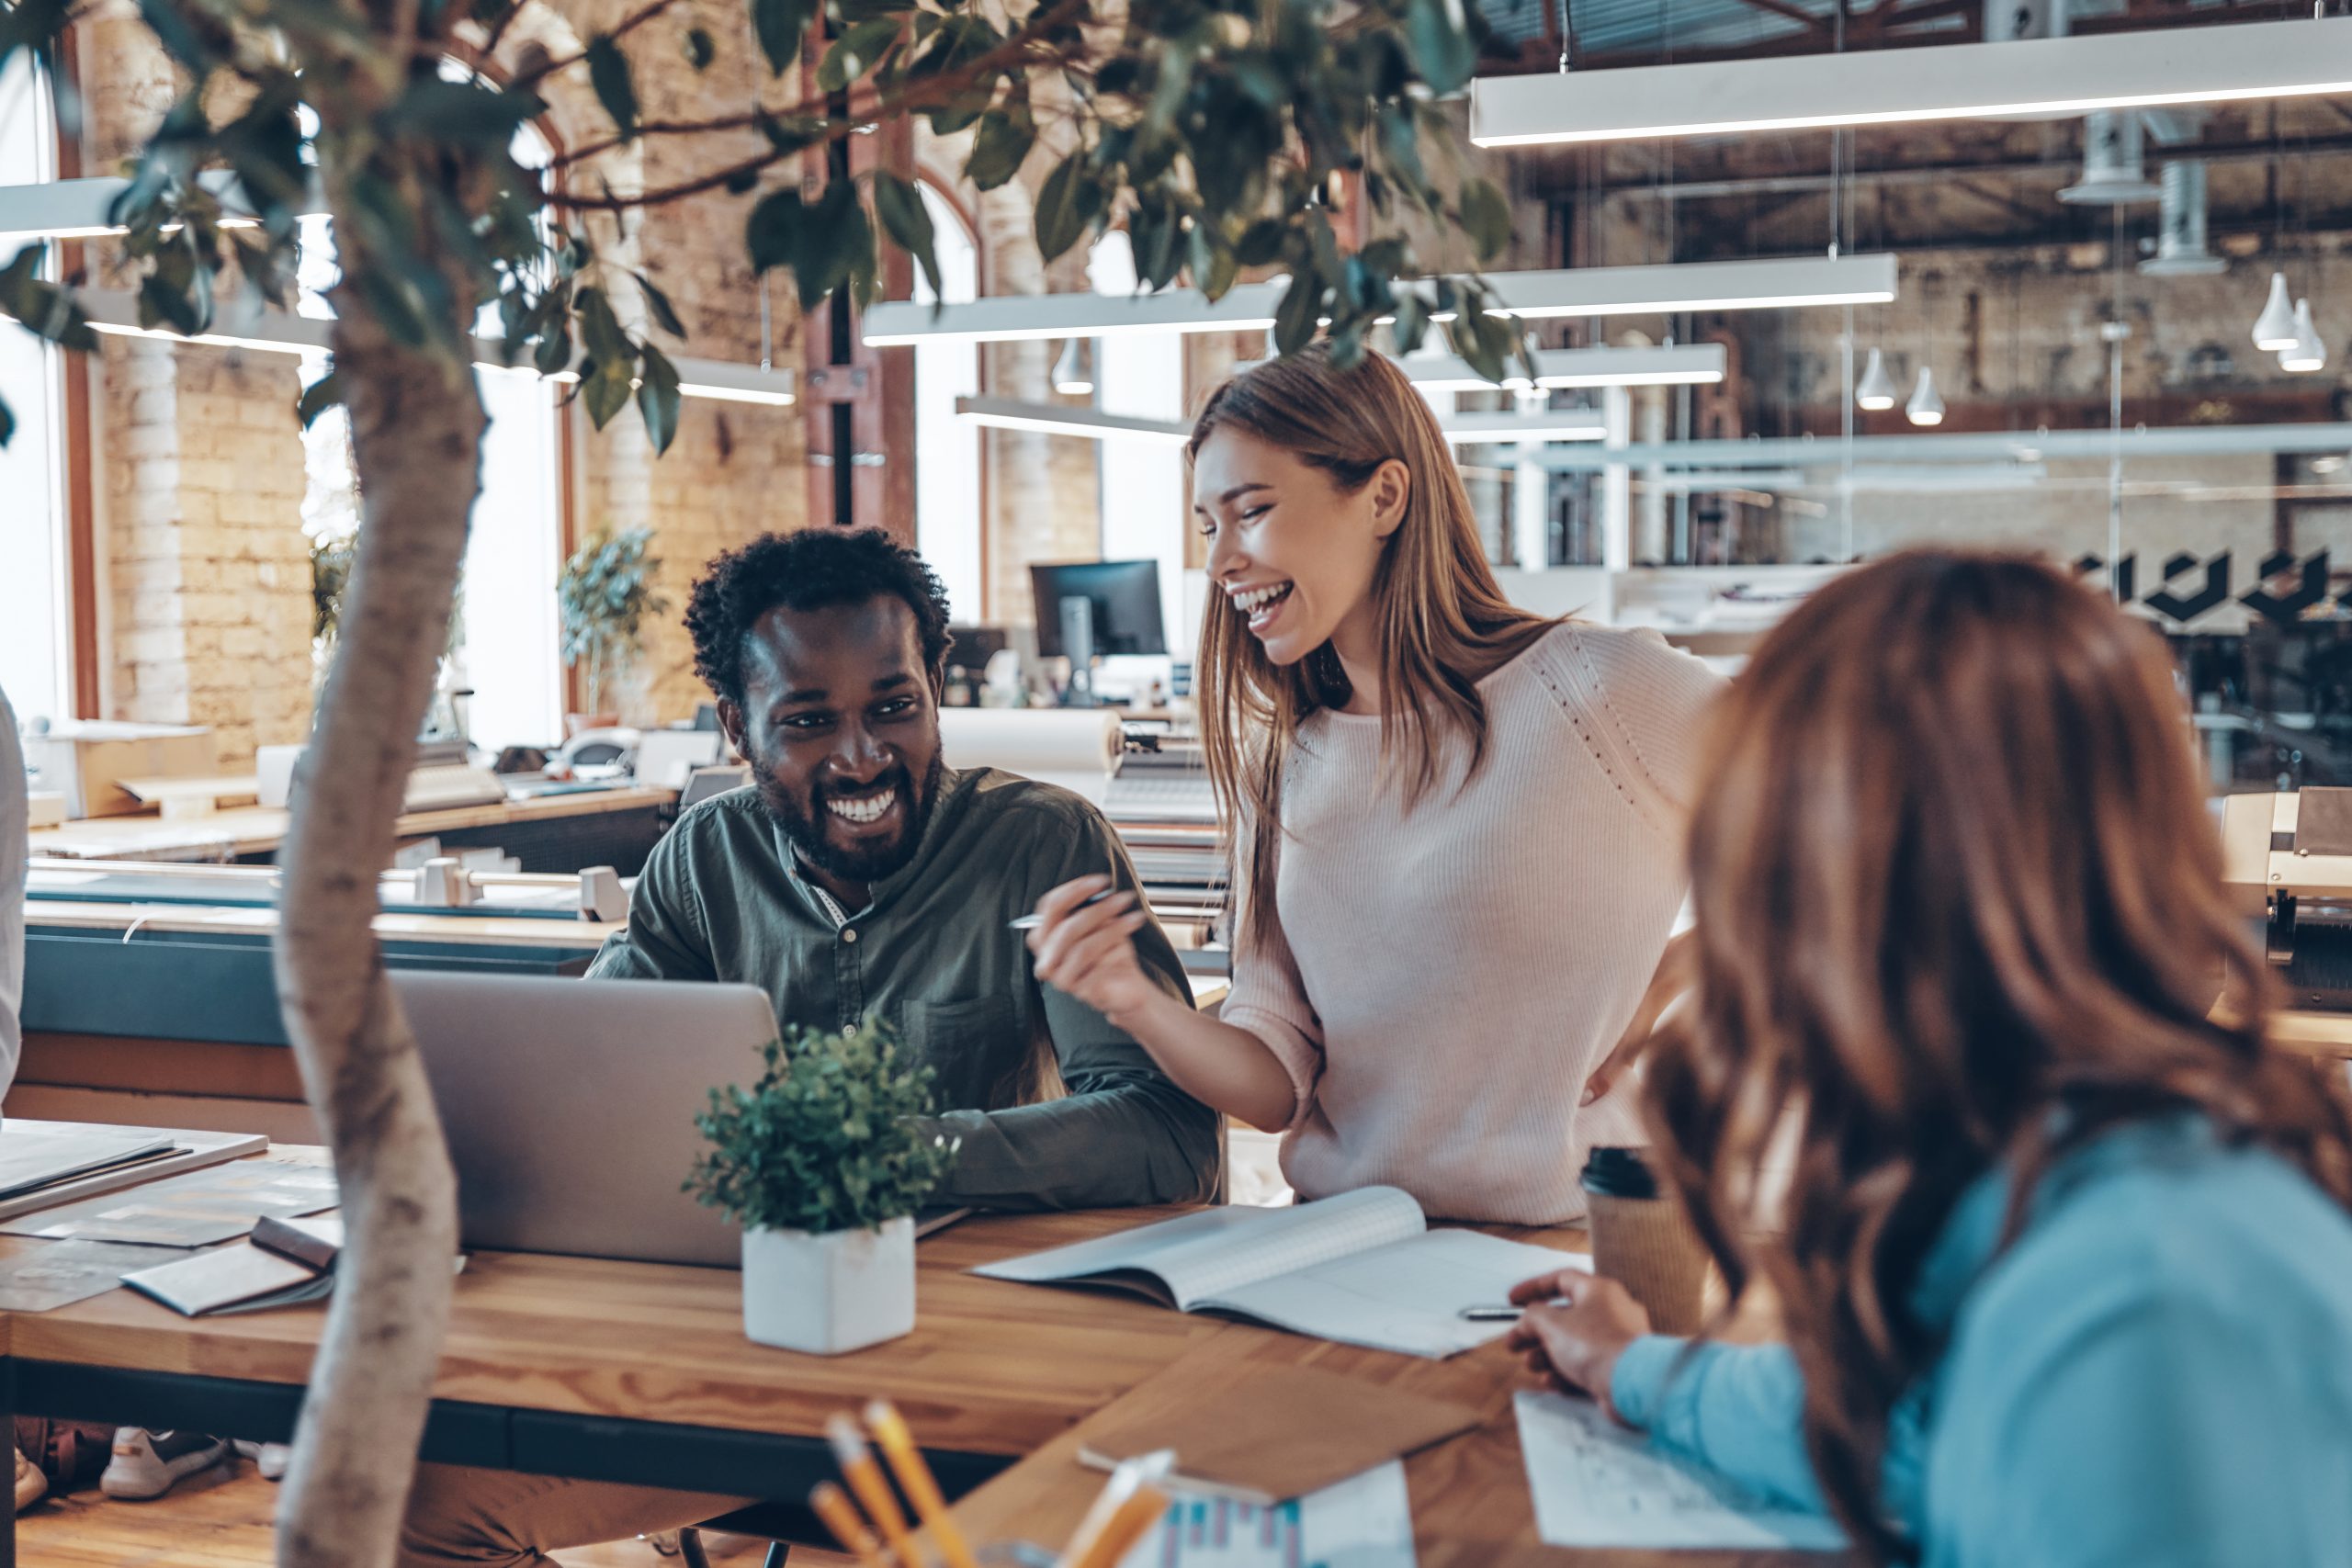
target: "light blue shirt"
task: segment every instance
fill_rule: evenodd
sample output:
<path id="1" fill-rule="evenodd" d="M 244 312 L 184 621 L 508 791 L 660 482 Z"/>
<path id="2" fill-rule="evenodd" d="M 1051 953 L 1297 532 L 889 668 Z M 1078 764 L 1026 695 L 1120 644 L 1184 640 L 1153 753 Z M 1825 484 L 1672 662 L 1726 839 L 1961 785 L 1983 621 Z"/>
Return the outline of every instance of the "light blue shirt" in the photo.
<path id="1" fill-rule="evenodd" d="M 2008 1192 L 2005 1176 L 1984 1178 L 1964 1194 L 1925 1264 L 1913 1301 L 1925 1321 L 1950 1330 L 1947 1352 L 1894 1417 L 1883 1481 L 1886 1514 L 1920 1545 L 1925 1568 L 2285 1568 L 2352 1562 L 2352 1220 L 2288 1164 L 2264 1152 L 2223 1146 L 2202 1119 L 2180 1115 L 2104 1135 L 2045 1178 L 2019 1239 L 1992 1263 Z M 1800 1434 L 1804 1378 L 1786 1348 L 1703 1345 L 1684 1363 L 1685 1340 L 1651 1336 L 1632 1345 L 1617 1362 L 1610 1391 L 1619 1411 L 1662 1449 L 1717 1470 L 1782 1503 L 1824 1507 Z"/>

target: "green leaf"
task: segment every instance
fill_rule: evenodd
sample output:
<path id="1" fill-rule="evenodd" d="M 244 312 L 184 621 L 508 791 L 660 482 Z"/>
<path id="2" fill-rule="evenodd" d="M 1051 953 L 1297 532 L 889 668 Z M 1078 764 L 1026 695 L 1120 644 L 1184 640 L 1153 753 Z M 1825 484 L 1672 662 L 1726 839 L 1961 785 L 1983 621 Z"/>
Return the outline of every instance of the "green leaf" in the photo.
<path id="1" fill-rule="evenodd" d="M 611 35 L 600 33 L 590 41 L 584 51 L 593 89 L 624 141 L 633 141 L 637 134 L 639 106 L 628 61 Z"/>
<path id="2" fill-rule="evenodd" d="M 715 59 L 715 43 L 710 33 L 703 28 L 695 27 L 688 29 L 684 36 L 683 46 L 685 56 L 694 70 L 699 73 L 707 69 Z"/>
<path id="3" fill-rule="evenodd" d="M 528 93 L 502 91 L 473 82 L 458 82 L 429 77 L 412 83 L 378 118 L 378 131 L 387 136 L 413 136 L 446 143 L 498 149 L 505 148 L 518 127 L 546 111 L 546 104 Z"/>
<path id="4" fill-rule="evenodd" d="M 1285 355 L 1295 353 L 1312 344 L 1319 325 L 1323 287 L 1310 268 L 1293 278 L 1276 310 L 1275 340 L 1278 352 Z"/>
<path id="5" fill-rule="evenodd" d="M 1495 260 L 1509 246 L 1513 233 L 1510 205 L 1499 189 L 1490 182 L 1479 177 L 1464 181 L 1458 196 L 1461 225 L 1476 248 L 1477 258 L 1482 264 Z"/>
<path id="6" fill-rule="evenodd" d="M 552 375 L 567 367 L 572 356 L 572 342 L 568 320 L 560 315 L 542 331 L 534 350 L 534 366 L 542 376 Z"/>
<path id="7" fill-rule="evenodd" d="M 173 331 L 192 337 L 205 331 L 209 319 L 209 298 L 200 303 L 192 287 L 186 284 L 177 287 L 161 272 L 143 278 L 136 299 L 141 326 L 151 331 L 160 324 L 168 324 Z"/>
<path id="8" fill-rule="evenodd" d="M 649 313 L 662 331 L 678 339 L 684 340 L 688 334 L 670 299 L 641 272 L 631 272 L 638 284 Z"/>
<path id="9" fill-rule="evenodd" d="M 1441 96 L 1454 93 L 1468 81 L 1475 67 L 1476 51 L 1461 14 L 1461 0 L 1406 0 L 1406 41 L 1415 66 L 1432 92 Z"/>
<path id="10" fill-rule="evenodd" d="M 934 226 L 919 189 L 910 181 L 879 170 L 874 175 L 873 194 L 875 209 L 884 230 L 893 243 L 913 258 L 922 269 L 935 299 L 943 297 L 943 288 L 936 256 Z"/>
<path id="11" fill-rule="evenodd" d="M 0 449 L 5 449 L 13 438 L 17 422 L 5 399 L 0 399 Z"/>
<path id="12" fill-rule="evenodd" d="M 879 61 L 899 36 L 900 23 L 897 17 L 882 17 L 859 23 L 843 33 L 828 51 L 818 67 L 817 85 L 824 92 L 838 92 L 863 77 Z"/>
<path id="13" fill-rule="evenodd" d="M 1188 243 L 1191 282 L 1212 302 L 1222 299 L 1238 280 L 1238 260 L 1209 221 L 1196 220 L 1189 233 Z"/>
<path id="14" fill-rule="evenodd" d="M 634 356 L 627 336 L 602 289 L 584 288 L 576 290 L 572 308 L 579 323 L 582 345 L 586 353 L 600 366 L 628 365 Z"/>
<path id="15" fill-rule="evenodd" d="M 676 434 L 682 398 L 679 373 L 656 346 L 645 344 L 637 400 L 649 437 L 657 455 L 666 452 Z"/>
<path id="16" fill-rule="evenodd" d="M 296 412 L 302 427 L 307 430 L 330 408 L 341 405 L 344 401 L 344 389 L 339 369 L 331 371 L 305 388 L 297 401 Z"/>
<path id="17" fill-rule="evenodd" d="M 1027 101 L 1011 102 L 1005 108 L 991 110 L 981 116 L 972 152 L 964 172 L 980 191 L 993 190 L 1013 179 L 1037 141 L 1037 127 Z"/>
<path id="18" fill-rule="evenodd" d="M 759 44 L 773 73 L 781 73 L 796 62 L 803 40 L 818 13 L 818 0 L 751 0 L 751 16 Z"/>
<path id="19" fill-rule="evenodd" d="M 1243 231 L 1235 248 L 1238 261 L 1241 265 L 1253 267 L 1272 265 L 1281 254 L 1286 230 L 1283 222 L 1273 219 L 1260 219 L 1250 223 Z"/>
<path id="20" fill-rule="evenodd" d="M 1102 210 L 1103 194 L 1084 164 L 1085 153 L 1073 152 L 1046 178 L 1039 193 L 1033 223 L 1044 261 L 1050 263 L 1071 249 L 1082 236 L 1089 223 Z"/>
<path id="21" fill-rule="evenodd" d="M 1391 328 L 1392 338 L 1398 355 L 1410 355 L 1420 348 L 1429 325 L 1429 307 L 1421 295 L 1408 289 L 1400 295 Z"/>
<path id="22" fill-rule="evenodd" d="M 793 265 L 807 220 L 807 209 L 797 188 L 773 191 L 754 206 L 746 222 L 746 241 L 755 273 Z"/>
<path id="23" fill-rule="evenodd" d="M 797 288 L 804 310 L 813 310 L 826 297 L 861 268 L 871 270 L 874 252 L 873 233 L 852 178 L 836 180 L 808 212 L 792 265 Z"/>
<path id="24" fill-rule="evenodd" d="M 622 360 L 609 367 L 599 365 L 596 375 L 584 377 L 581 386 L 581 395 L 587 407 L 594 427 L 601 431 L 630 401 L 633 391 L 628 361 Z"/>

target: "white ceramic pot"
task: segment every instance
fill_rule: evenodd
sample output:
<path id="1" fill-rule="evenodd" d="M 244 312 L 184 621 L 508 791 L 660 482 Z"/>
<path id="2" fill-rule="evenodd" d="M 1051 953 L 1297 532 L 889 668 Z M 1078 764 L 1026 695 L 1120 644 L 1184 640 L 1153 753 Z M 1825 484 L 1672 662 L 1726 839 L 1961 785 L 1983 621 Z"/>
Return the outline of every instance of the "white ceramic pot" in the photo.
<path id="1" fill-rule="evenodd" d="M 914 1228 L 910 1216 L 888 1221 L 877 1230 L 847 1230 L 826 1233 L 752 1228 L 742 1233 L 742 1297 L 746 1335 L 754 1342 L 812 1354 L 840 1354 L 904 1336 L 915 1324 Z"/>

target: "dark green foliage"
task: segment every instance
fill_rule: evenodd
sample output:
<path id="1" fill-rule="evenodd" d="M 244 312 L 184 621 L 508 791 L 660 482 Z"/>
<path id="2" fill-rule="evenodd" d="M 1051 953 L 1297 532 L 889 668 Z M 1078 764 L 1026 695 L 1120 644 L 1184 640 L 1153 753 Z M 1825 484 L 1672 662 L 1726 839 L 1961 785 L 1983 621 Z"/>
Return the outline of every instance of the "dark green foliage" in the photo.
<path id="1" fill-rule="evenodd" d="M 586 698 L 593 709 L 605 693 L 605 680 L 623 670 L 641 650 L 644 621 L 667 612 L 668 603 L 652 585 L 662 561 L 648 553 L 652 534 L 642 527 L 618 531 L 602 530 L 582 544 L 566 563 L 558 585 L 562 660 L 569 666 L 585 661 L 588 675 Z M 624 380 L 618 395 L 625 404 L 630 393 Z M 588 377 L 582 389 L 601 384 L 602 378 Z"/>
<path id="2" fill-rule="evenodd" d="M 882 1021 L 870 1019 L 856 1029 L 842 1032 L 797 1029 L 764 1048 L 765 1069 L 752 1086 L 714 1089 L 708 1111 L 696 1116 L 696 1126 L 712 1145 L 688 1177 L 684 1189 L 746 1228 L 786 1229 L 819 1233 L 871 1228 L 916 1213 L 951 1169 L 957 1145 L 918 1120 L 933 1111 L 933 1069 L 914 1064 Z"/>
<path id="3" fill-rule="evenodd" d="M 1455 347 L 1483 372 L 1499 376 L 1521 345 L 1474 272 L 1506 252 L 1512 224 L 1504 193 L 1462 170 L 1443 97 L 1469 77 L 1480 25 L 1459 0 L 1134 0 L 1112 21 L 1090 0 L 1044 0 L 993 18 L 957 0 L 745 0 L 752 37 L 779 77 L 815 48 L 817 94 L 796 106 L 752 110 L 764 152 L 729 139 L 698 182 L 620 198 L 576 166 L 564 209 L 509 150 L 516 128 L 543 113 L 546 73 L 582 73 L 621 141 L 698 135 L 695 126 L 645 121 L 630 61 L 643 48 L 680 48 L 696 71 L 712 64 L 718 46 L 706 27 L 639 28 L 643 11 L 516 84 L 421 71 L 386 80 L 387 60 L 469 52 L 451 29 L 462 17 L 495 33 L 518 0 L 379 12 L 326 0 L 141 0 L 141 15 L 182 69 L 183 92 L 139 157 L 114 210 L 143 324 L 198 333 L 231 289 L 288 304 L 297 220 L 331 197 L 347 279 L 335 293 L 339 310 L 367 312 L 397 342 L 467 360 L 476 310 L 494 307 L 507 363 L 579 375 L 578 398 L 599 426 L 635 404 L 660 447 L 678 428 L 677 374 L 615 307 L 615 290 L 636 288 L 649 328 L 683 340 L 679 312 L 641 274 L 621 282 L 590 247 L 582 212 L 718 188 L 751 197 L 744 238 L 755 270 L 788 270 L 804 310 L 845 288 L 862 304 L 876 295 L 881 243 L 906 253 L 937 288 L 936 237 L 915 188 L 900 173 L 835 175 L 813 193 L 799 182 L 841 139 L 915 114 L 942 134 L 974 132 L 963 174 L 983 191 L 1008 184 L 1043 146 L 1056 161 L 1035 202 L 1035 238 L 1051 260 L 1124 223 L 1147 291 L 1188 284 L 1220 298 L 1255 268 L 1287 274 L 1276 337 L 1289 352 L 1327 333 L 1342 360 L 1365 353 L 1384 318 L 1408 344 L 1444 315 Z M 38 246 L 0 270 L 0 309 L 68 348 L 95 342 L 69 290 L 44 277 Z M 0 65 L 20 48 L 53 64 L 68 0 L 0 0 Z M 1342 191 L 1356 198 L 1350 249 L 1334 231 L 1331 207 Z M 400 41 L 376 36 L 386 16 L 413 17 L 421 34 Z M 1057 84 L 1052 126 L 1041 123 L 1034 85 Z M 1406 237 L 1408 223 L 1442 248 L 1420 254 Z"/>

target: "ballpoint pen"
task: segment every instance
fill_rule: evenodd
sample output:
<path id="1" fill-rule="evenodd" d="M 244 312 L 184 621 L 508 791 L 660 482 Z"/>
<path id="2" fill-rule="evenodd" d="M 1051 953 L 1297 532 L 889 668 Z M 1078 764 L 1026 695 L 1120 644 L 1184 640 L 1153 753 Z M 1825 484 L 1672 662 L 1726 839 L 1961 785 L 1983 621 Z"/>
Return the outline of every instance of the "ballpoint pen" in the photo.
<path id="1" fill-rule="evenodd" d="M 1044 924 L 1044 917 L 1034 912 L 1016 918 L 1009 922 L 1009 929 L 1024 931 L 1038 929 Z M 1114 886 L 1091 895 L 1075 906 L 1070 913 L 1091 907 L 1114 896 L 1122 890 Z"/>

